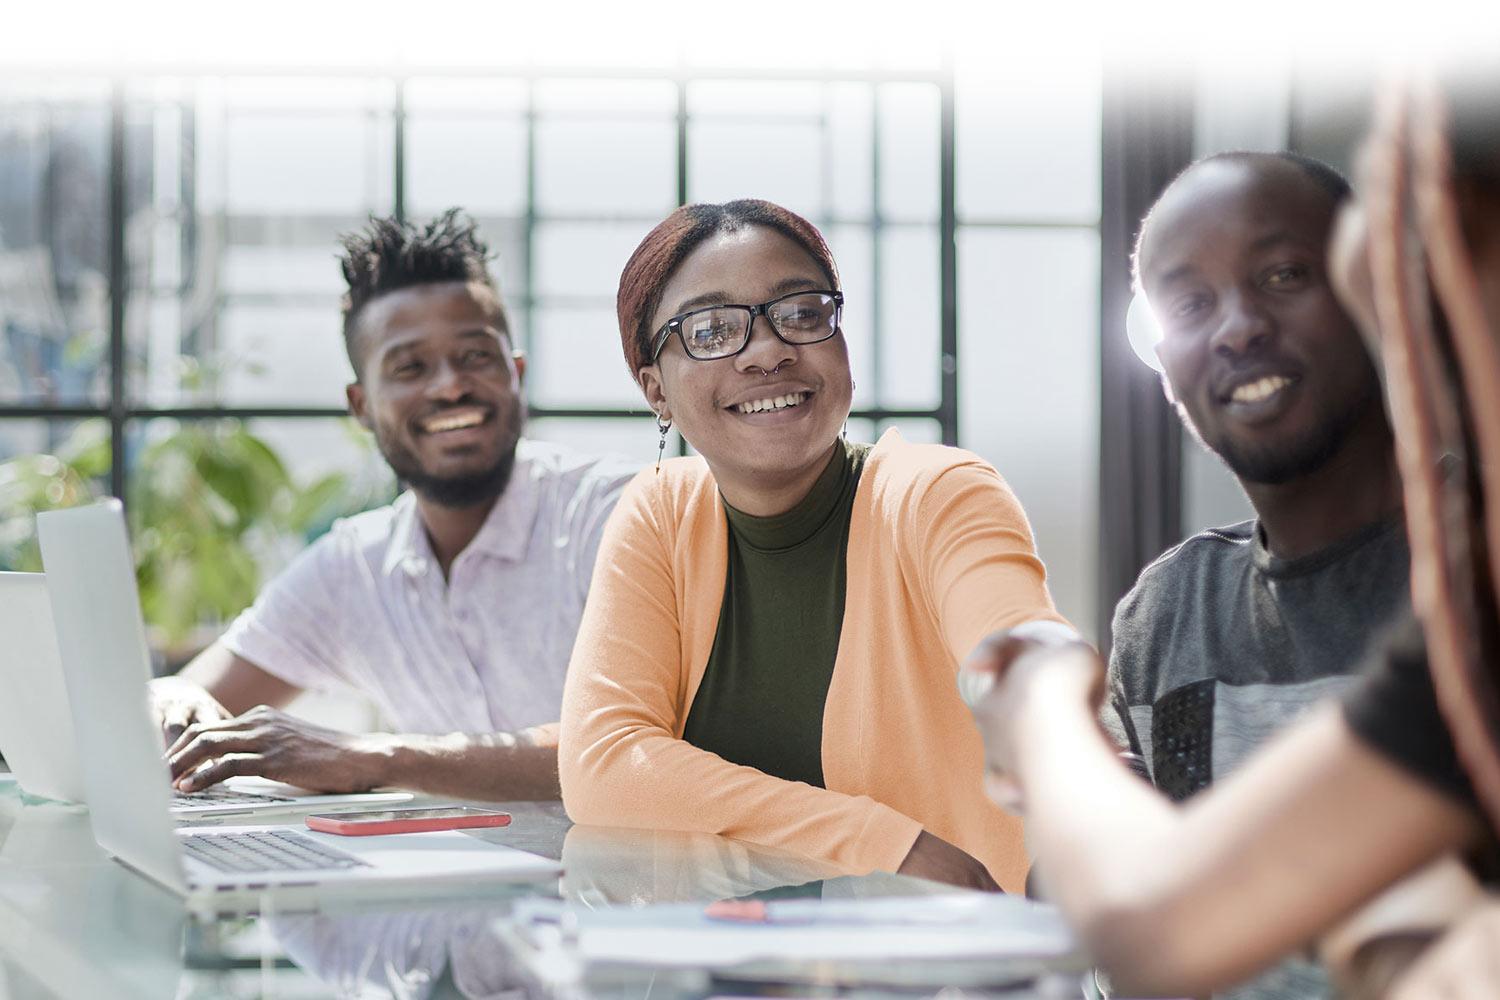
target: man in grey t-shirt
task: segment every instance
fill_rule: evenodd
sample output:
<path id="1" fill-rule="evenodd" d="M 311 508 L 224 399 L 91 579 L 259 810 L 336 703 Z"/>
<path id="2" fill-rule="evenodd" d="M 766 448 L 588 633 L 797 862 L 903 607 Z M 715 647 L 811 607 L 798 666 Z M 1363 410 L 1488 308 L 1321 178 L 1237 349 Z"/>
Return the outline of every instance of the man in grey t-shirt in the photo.
<path id="1" fill-rule="evenodd" d="M 1121 745 L 1141 755 L 1150 778 L 1164 794 L 1182 801 L 1223 776 L 1315 700 L 1336 693 L 1356 670 L 1367 643 L 1406 606 L 1409 569 L 1392 435 L 1382 404 L 1380 383 L 1353 322 L 1335 299 L 1325 272 L 1326 248 L 1336 206 L 1349 189 L 1342 177 L 1323 164 L 1288 154 L 1234 153 L 1200 160 L 1170 185 L 1144 220 L 1135 258 L 1137 283 L 1159 325 L 1163 386 L 1189 430 L 1235 473 L 1257 513 L 1255 521 L 1196 534 L 1149 565 L 1115 612 L 1104 723 Z M 1235 993 L 1239 997 L 1306 997 L 1332 992 L 1323 971 L 1303 960 L 1284 963 Z"/>
<path id="2" fill-rule="evenodd" d="M 1407 599 L 1408 557 L 1401 517 L 1400 484 L 1379 381 L 1354 324 L 1334 298 L 1325 273 L 1324 256 L 1334 209 L 1349 188 L 1330 167 L 1290 155 L 1239 153 L 1212 157 L 1195 164 L 1170 185 L 1144 221 L 1136 255 L 1137 281 L 1160 325 L 1163 385 L 1188 428 L 1235 473 L 1259 516 L 1252 522 L 1196 534 L 1149 565 L 1115 612 L 1106 723 L 1130 749 L 1142 755 L 1152 780 L 1172 798 L 1183 800 L 1224 774 L 1313 700 L 1336 691 L 1383 623 L 1394 620 Z"/>
<path id="3" fill-rule="evenodd" d="M 1342 691 L 1362 664 L 1365 648 L 1408 605 L 1408 552 L 1403 524 L 1397 516 L 1377 521 L 1311 554 L 1284 560 L 1270 551 L 1256 521 L 1198 533 L 1151 564 L 1116 609 L 1108 709 L 1121 743 L 1142 756 L 1154 784 L 1174 800 L 1185 799 L 1238 766 L 1254 749 L 1314 702 Z"/>

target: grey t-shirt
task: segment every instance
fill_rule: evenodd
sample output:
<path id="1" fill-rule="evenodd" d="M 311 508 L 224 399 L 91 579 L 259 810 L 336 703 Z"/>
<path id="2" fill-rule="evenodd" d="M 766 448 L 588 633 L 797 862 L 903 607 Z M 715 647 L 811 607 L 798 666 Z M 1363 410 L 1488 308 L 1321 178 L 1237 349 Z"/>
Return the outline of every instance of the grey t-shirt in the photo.
<path id="1" fill-rule="evenodd" d="M 1110 702 L 1103 719 L 1119 743 L 1144 757 L 1151 780 L 1168 796 L 1180 802 L 1236 768 L 1253 750 L 1316 701 L 1342 693 L 1361 665 L 1368 643 L 1408 610 L 1409 553 L 1400 516 L 1368 527 L 1316 553 L 1292 560 L 1278 559 L 1268 551 L 1255 521 L 1198 533 L 1150 564 L 1115 611 L 1109 674 Z"/>
<path id="2" fill-rule="evenodd" d="M 1264 741 L 1315 702 L 1344 692 L 1361 668 L 1366 648 L 1409 609 L 1409 554 L 1400 516 L 1371 526 L 1316 553 L 1290 561 L 1271 555 L 1254 520 L 1196 534 L 1149 565 L 1115 611 L 1109 674 L 1109 699 L 1101 718 L 1119 745 L 1140 754 L 1155 785 L 1173 800 L 1184 800 L 1237 767 Z M 1285 1000 L 1333 995 L 1323 968 L 1305 959 L 1293 957 L 1238 988 L 1217 995 L 1238 1000 Z"/>

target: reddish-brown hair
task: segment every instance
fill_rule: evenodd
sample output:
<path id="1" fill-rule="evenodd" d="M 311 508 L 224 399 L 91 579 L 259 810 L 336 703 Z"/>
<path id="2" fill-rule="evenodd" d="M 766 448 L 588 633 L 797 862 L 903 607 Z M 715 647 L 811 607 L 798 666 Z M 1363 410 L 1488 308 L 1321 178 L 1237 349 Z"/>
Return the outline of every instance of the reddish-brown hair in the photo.
<path id="1" fill-rule="evenodd" d="M 617 313 L 625 359 L 634 379 L 642 367 L 648 366 L 652 335 L 649 322 L 659 306 L 664 287 L 687 256 L 713 234 L 735 232 L 750 226 L 761 226 L 777 231 L 802 247 L 824 271 L 832 289 L 839 289 L 838 272 L 830 248 L 819 230 L 804 218 L 774 203 L 756 199 L 743 199 L 720 204 L 696 204 L 679 207 L 651 231 L 636 248 L 622 271 L 617 298 Z"/>
<path id="2" fill-rule="evenodd" d="M 1457 751 L 1493 827 L 1500 831 L 1500 604 L 1495 572 L 1500 565 L 1500 328 L 1485 309 L 1476 257 L 1464 234 L 1459 188 L 1472 185 L 1491 193 L 1500 188 L 1500 122 L 1488 89 L 1470 93 L 1440 90 L 1431 80 L 1387 92 L 1377 110 L 1376 127 L 1369 144 L 1365 198 L 1369 222 L 1369 256 L 1404 494 L 1412 561 L 1412 600 L 1424 630 L 1434 688 Z"/>

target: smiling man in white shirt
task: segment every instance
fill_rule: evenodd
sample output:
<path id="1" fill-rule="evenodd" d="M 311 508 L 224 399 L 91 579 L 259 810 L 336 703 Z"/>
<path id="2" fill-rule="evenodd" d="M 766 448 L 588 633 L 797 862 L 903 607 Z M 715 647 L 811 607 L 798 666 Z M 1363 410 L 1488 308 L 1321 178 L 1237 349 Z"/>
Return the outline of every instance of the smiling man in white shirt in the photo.
<path id="1" fill-rule="evenodd" d="M 486 247 L 454 210 L 419 229 L 388 218 L 344 239 L 344 336 L 356 379 L 346 390 L 350 413 L 374 435 L 380 451 L 407 489 L 392 505 L 340 521 L 278 576 L 226 633 L 175 677 L 153 681 L 153 699 L 166 733 L 173 776 L 180 790 L 196 791 L 235 775 L 257 775 L 328 793 L 394 786 L 443 795 L 495 800 L 557 797 L 556 726 L 563 681 L 604 524 L 633 468 L 522 439 L 524 354 L 514 350 L 503 304 L 486 265 Z M 397 733 L 350 734 L 320 727 L 279 710 L 302 689 L 355 690 L 374 700 Z"/>

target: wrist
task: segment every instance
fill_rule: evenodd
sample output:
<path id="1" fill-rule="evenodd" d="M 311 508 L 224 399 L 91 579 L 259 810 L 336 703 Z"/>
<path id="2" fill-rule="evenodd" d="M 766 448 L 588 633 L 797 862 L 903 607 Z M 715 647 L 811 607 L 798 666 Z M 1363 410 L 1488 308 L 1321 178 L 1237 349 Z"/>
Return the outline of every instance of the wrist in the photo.
<path id="1" fill-rule="evenodd" d="M 1017 664 L 1017 668 L 1006 681 L 1011 686 L 1013 747 L 1018 764 L 1030 749 L 1045 745 L 1060 716 L 1091 713 L 1096 669 L 1088 659 L 1091 654 L 1078 658 L 1071 651 L 1051 656 L 1038 656 Z"/>
<path id="2" fill-rule="evenodd" d="M 402 775 L 407 748 L 400 737 L 388 734 L 366 734 L 357 738 L 353 754 L 360 783 L 370 788 L 405 785 Z"/>
<path id="3" fill-rule="evenodd" d="M 1013 668 L 1010 680 L 1018 686 L 1017 700 L 1029 709 L 1037 702 L 1061 702 L 1082 701 L 1088 704 L 1098 696 L 1103 676 L 1097 657 L 1090 646 L 1079 643 L 1048 649 L 1040 649 L 1020 658 Z"/>

